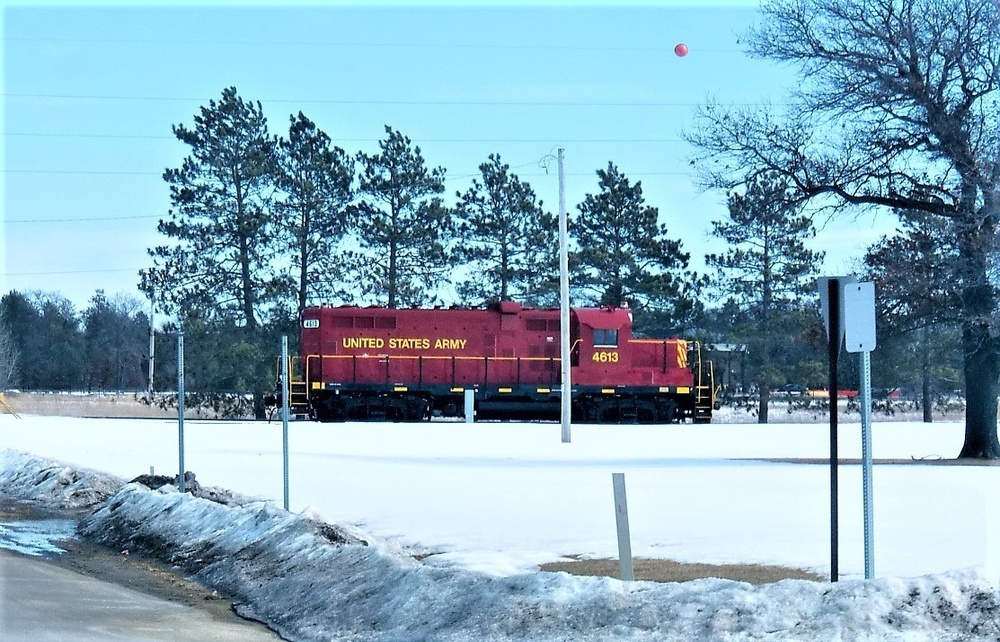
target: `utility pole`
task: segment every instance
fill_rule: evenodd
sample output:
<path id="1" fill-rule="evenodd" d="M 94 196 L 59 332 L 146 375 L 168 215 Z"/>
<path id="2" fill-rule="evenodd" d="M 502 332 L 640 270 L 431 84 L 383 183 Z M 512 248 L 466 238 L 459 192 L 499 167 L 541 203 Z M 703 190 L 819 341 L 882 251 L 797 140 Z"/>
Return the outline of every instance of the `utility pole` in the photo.
<path id="1" fill-rule="evenodd" d="M 568 221 L 566 207 L 564 161 L 564 149 L 558 147 L 559 219 L 560 268 L 560 320 L 561 374 L 561 441 L 568 444 L 571 440 L 571 411 L 572 407 L 570 326 L 568 262 Z"/>
<path id="2" fill-rule="evenodd" d="M 155 330 L 154 326 L 155 298 L 151 291 L 150 296 L 149 335 L 149 350 L 148 371 L 147 398 L 150 405 L 153 403 L 154 387 L 154 371 L 155 349 Z"/>
<path id="3" fill-rule="evenodd" d="M 178 488 L 181 492 L 185 492 L 185 472 L 184 449 L 184 425 L 185 403 L 184 347 L 184 335 L 182 330 L 177 333 L 177 361 L 178 381 L 177 385 L 178 395 L 178 446 L 179 468 L 179 477 Z"/>

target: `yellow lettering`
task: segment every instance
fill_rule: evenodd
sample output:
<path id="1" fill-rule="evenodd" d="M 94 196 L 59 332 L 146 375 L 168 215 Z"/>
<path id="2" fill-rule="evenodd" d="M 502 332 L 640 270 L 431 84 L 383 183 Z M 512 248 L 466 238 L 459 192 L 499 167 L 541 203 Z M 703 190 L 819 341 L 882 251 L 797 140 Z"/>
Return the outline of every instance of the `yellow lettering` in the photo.
<path id="1" fill-rule="evenodd" d="M 464 351 L 468 343 L 468 339 L 448 338 L 438 338 L 433 340 L 428 338 L 414 337 L 394 337 L 386 339 L 378 337 L 342 337 L 342 346 L 346 349 L 380 349 L 386 346 L 392 350 L 426 350 Z"/>
<path id="2" fill-rule="evenodd" d="M 454 339 L 440 338 L 435 341 L 434 348 L 444 350 L 464 350 L 467 343 L 467 339 Z"/>
<path id="3" fill-rule="evenodd" d="M 416 350 L 423 349 L 429 349 L 430 345 L 429 339 L 423 338 L 389 338 L 389 349 L 412 349 Z"/>
<path id="4" fill-rule="evenodd" d="M 344 348 L 355 349 L 379 349 L 383 347 L 385 343 L 384 339 L 375 337 L 342 337 L 342 345 Z"/>

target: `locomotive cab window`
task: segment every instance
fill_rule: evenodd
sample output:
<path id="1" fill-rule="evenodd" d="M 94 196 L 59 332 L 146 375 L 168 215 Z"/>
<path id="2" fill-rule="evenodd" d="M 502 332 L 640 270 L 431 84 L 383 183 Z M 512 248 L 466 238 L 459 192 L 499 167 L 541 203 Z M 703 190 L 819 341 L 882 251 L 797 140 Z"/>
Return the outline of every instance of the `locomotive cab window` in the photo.
<path id="1" fill-rule="evenodd" d="M 593 329 L 593 343 L 595 347 L 618 347 L 618 329 Z"/>

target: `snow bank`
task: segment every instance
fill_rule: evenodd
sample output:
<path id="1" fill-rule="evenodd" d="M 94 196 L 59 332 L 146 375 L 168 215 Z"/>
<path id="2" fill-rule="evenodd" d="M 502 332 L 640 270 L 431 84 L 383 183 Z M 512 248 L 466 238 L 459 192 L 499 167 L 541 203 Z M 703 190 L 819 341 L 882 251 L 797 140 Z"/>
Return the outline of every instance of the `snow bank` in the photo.
<path id="1" fill-rule="evenodd" d="M 609 640 L 652 641 L 836 640 L 967 641 L 1000 639 L 1000 595 L 993 580 L 979 571 L 961 571 L 917 577 L 843 581 L 836 584 L 789 580 L 759 587 L 718 578 L 669 584 L 571 576 L 563 573 L 526 572 L 502 576 L 412 555 L 397 544 L 350 528 L 329 524 L 312 512 L 295 514 L 223 489 L 201 488 L 197 497 L 168 485 L 153 490 L 142 484 L 14 451 L 0 451 L 0 497 L 28 499 L 62 509 L 94 508 L 79 526 L 81 535 L 115 548 L 151 554 L 234 600 L 240 613 L 261 620 L 291 640 L 353 640 L 379 642 L 408 640 L 583 641 Z M 470 515 L 452 510 L 435 514 L 451 528 Z M 372 491 L 356 476 L 353 495 L 360 501 Z M 404 512 L 400 531 L 412 517 Z M 554 467 L 554 474 L 565 475 L 565 467 Z M 470 550 L 463 544 L 454 554 Z M 487 464 L 475 468 L 480 476 Z"/>
<path id="2" fill-rule="evenodd" d="M 91 507 L 102 502 L 115 493 L 124 483 L 123 479 L 104 473 L 90 470 L 73 468 L 58 462 L 35 457 L 27 453 L 4 449 L 0 454 L 0 495 L 13 499 L 37 501 L 59 509 L 78 509 Z"/>
<path id="3" fill-rule="evenodd" d="M 835 584 L 791 580 L 760 586 L 711 578 L 682 584 L 626 583 L 611 578 L 591 578 L 540 572 L 498 577 L 464 569 L 427 566 L 391 545 L 355 531 L 323 523 L 309 515 L 293 515 L 264 502 L 225 505 L 178 492 L 172 485 L 153 490 L 135 482 L 122 488 L 81 523 L 81 534 L 112 546 L 152 554 L 179 567 L 199 581 L 231 597 L 242 614 L 265 622 L 290 640 L 483 640 L 582 641 L 605 640 L 663 641 L 676 640 L 995 640 L 1000 634 L 1000 595 L 985 577 L 970 571 L 917 578 L 843 582 Z"/>

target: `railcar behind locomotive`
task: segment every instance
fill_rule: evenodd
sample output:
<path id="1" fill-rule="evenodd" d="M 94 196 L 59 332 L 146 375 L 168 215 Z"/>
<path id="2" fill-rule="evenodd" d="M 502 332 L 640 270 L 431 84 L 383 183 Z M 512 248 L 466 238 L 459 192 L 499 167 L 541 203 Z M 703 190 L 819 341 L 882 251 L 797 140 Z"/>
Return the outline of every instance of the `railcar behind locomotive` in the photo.
<path id="1" fill-rule="evenodd" d="M 420 421 L 436 416 L 457 417 L 464 416 L 466 391 L 472 391 L 477 419 L 559 419 L 561 394 L 560 317 L 559 309 L 532 309 L 513 302 L 500 302 L 485 308 L 390 309 L 377 307 L 309 307 L 300 312 L 301 353 L 288 364 L 291 411 L 322 421 L 369 420 Z M 710 422 L 715 399 L 711 362 L 702 360 L 699 343 L 684 340 L 632 338 L 632 315 L 628 308 L 572 308 L 571 313 L 571 372 L 573 421 L 584 423 L 633 423 Z"/>

